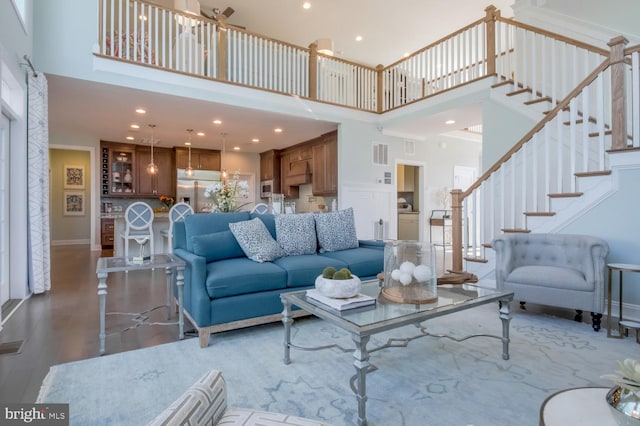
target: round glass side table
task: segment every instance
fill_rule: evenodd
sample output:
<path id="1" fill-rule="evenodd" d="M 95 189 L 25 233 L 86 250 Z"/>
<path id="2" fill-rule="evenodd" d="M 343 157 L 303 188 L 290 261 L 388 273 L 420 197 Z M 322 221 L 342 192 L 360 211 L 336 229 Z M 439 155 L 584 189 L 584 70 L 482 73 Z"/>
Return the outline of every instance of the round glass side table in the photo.
<path id="1" fill-rule="evenodd" d="M 600 387 L 582 387 L 562 390 L 555 393 L 548 397 L 543 403 L 540 409 L 540 415 L 539 422 L 540 426 L 565 426 L 570 425 L 593 426 L 619 426 L 615 420 L 606 401 L 606 395 L 610 388 Z"/>

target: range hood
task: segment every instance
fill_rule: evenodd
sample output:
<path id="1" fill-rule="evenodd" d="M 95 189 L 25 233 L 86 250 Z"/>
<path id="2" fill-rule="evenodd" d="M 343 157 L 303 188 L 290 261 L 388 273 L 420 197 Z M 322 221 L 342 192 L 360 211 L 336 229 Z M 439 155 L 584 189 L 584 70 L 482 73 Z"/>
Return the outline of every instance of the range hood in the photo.
<path id="1" fill-rule="evenodd" d="M 309 165 L 309 161 L 298 161 L 291 164 L 286 179 L 287 185 L 294 186 L 311 183 L 311 174 Z"/>

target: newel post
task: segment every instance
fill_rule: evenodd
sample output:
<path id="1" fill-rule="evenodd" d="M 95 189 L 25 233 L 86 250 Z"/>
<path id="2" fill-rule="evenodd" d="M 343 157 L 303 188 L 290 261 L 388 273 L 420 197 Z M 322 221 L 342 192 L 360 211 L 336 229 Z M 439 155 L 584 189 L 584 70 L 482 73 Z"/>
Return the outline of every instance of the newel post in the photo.
<path id="1" fill-rule="evenodd" d="M 317 43 L 315 42 L 309 45 L 310 52 L 309 55 L 309 63 L 308 86 L 309 93 L 308 95 L 310 99 L 317 99 L 317 87 L 318 65 Z"/>
<path id="2" fill-rule="evenodd" d="M 217 43 L 218 43 L 217 50 L 217 78 L 220 80 L 227 80 L 227 30 L 224 20 L 217 25 L 218 34 Z"/>
<path id="3" fill-rule="evenodd" d="M 453 189 L 451 192 L 452 226 L 452 271 L 463 271 L 463 257 L 462 259 L 463 252 L 462 231 L 463 227 L 462 206 L 462 190 L 458 189 Z"/>
<path id="4" fill-rule="evenodd" d="M 486 75 L 494 75 L 496 72 L 496 41 L 495 36 L 496 32 L 495 28 L 496 20 L 500 15 L 500 13 L 495 6 L 491 5 L 485 8 L 486 15 L 484 20 L 486 32 Z"/>
<path id="5" fill-rule="evenodd" d="M 384 65 L 380 64 L 376 66 L 377 78 L 377 95 L 376 104 L 377 108 L 376 109 L 378 113 L 383 113 L 383 73 Z"/>
<path id="6" fill-rule="evenodd" d="M 621 150 L 627 148 L 626 123 L 625 76 L 624 49 L 628 41 L 625 37 L 620 36 L 610 40 L 608 44 L 610 48 L 610 53 L 609 57 L 611 70 L 611 95 L 612 101 L 611 109 L 612 150 Z"/>

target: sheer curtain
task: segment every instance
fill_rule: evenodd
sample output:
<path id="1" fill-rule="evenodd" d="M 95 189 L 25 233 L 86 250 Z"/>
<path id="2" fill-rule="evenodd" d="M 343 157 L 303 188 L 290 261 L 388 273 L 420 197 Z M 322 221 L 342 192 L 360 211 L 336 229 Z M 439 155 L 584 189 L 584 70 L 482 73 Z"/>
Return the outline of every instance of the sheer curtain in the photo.
<path id="1" fill-rule="evenodd" d="M 28 161 L 27 165 L 28 177 L 28 244 L 29 289 L 35 294 L 42 293 L 50 289 L 51 285 L 50 270 L 50 240 L 49 217 L 49 167 L 48 102 L 48 87 L 46 78 L 41 72 L 36 75 L 30 72 L 28 80 L 28 132 L 27 136 L 28 150 Z"/>

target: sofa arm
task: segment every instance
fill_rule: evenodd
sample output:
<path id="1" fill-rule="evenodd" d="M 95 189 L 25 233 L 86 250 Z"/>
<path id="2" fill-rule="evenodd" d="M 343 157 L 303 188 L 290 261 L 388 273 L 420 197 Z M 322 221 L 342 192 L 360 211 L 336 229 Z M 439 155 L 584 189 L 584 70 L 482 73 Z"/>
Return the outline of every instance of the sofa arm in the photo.
<path id="1" fill-rule="evenodd" d="M 203 376 L 187 390 L 166 409 L 147 425 L 152 426 L 157 426 L 182 425 L 186 424 L 195 425 L 215 425 L 223 416 L 227 407 L 227 394 L 225 381 L 220 371 L 216 370 L 211 370 Z"/>
<path id="2" fill-rule="evenodd" d="M 492 241 L 491 245 L 496 254 L 495 274 L 496 282 L 496 287 L 499 289 L 503 289 L 505 280 L 513 269 L 513 252 L 511 244 L 511 240 L 505 237 L 497 237 Z"/>
<path id="3" fill-rule="evenodd" d="M 385 242 L 381 240 L 358 240 L 359 246 L 361 248 L 372 248 L 377 249 L 384 250 Z"/>
<path id="4" fill-rule="evenodd" d="M 174 254 L 186 262 L 184 274 L 184 308 L 189 314 L 196 324 L 195 325 L 201 327 L 210 325 L 210 298 L 205 286 L 207 274 L 206 265 L 206 259 L 191 252 L 183 249 L 175 248 Z"/>

